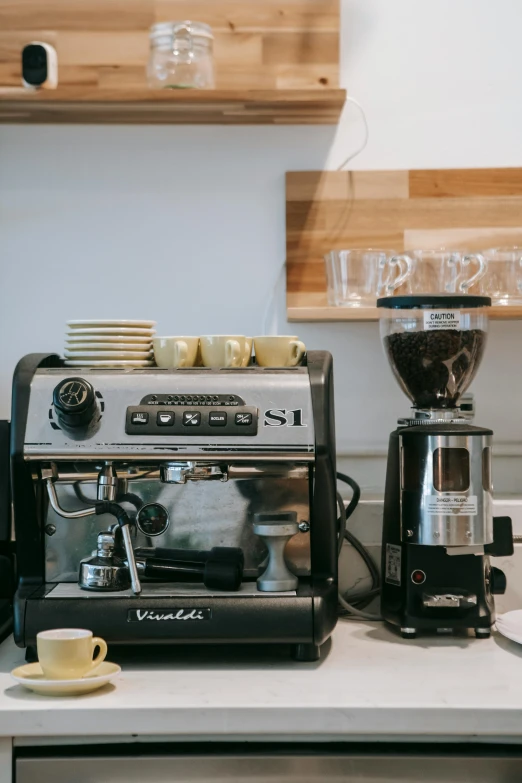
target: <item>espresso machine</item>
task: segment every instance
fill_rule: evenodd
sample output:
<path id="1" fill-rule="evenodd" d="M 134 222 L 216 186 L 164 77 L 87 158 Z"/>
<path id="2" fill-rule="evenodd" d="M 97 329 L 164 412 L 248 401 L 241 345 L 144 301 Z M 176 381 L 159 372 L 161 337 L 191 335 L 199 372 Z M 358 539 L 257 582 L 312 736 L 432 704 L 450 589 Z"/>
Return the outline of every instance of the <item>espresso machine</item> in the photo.
<path id="1" fill-rule="evenodd" d="M 386 478 L 383 522 L 381 611 L 385 621 L 399 628 L 403 638 L 414 638 L 418 632 L 449 632 L 472 629 L 477 637 L 488 638 L 495 618 L 494 595 L 504 593 L 506 585 L 505 573 L 490 564 L 490 556 L 513 555 L 513 538 L 510 518 L 492 516 L 492 480 L 491 476 L 492 430 L 470 424 L 468 411 L 462 412 L 459 407 L 462 396 L 475 376 L 483 355 L 487 334 L 489 297 L 449 294 L 386 297 L 378 300 L 381 334 L 385 351 L 396 379 L 414 405 L 408 418 L 399 420 L 397 429 L 390 436 Z"/>
<path id="2" fill-rule="evenodd" d="M 17 545 L 18 583 L 14 604 L 15 642 L 32 653 L 38 631 L 60 627 L 85 627 L 113 644 L 252 643 L 289 643 L 297 660 L 316 660 L 335 626 L 337 614 L 337 530 L 332 356 L 327 352 L 309 352 L 302 366 L 287 368 L 193 368 L 167 369 L 68 368 L 58 356 L 33 354 L 21 359 L 14 374 L 11 447 L 14 518 Z"/>
<path id="3" fill-rule="evenodd" d="M 10 425 L 8 421 L 2 420 L 0 424 L 0 642 L 12 632 L 12 604 L 14 588 L 13 571 L 13 559 L 11 507 L 10 476 Z"/>

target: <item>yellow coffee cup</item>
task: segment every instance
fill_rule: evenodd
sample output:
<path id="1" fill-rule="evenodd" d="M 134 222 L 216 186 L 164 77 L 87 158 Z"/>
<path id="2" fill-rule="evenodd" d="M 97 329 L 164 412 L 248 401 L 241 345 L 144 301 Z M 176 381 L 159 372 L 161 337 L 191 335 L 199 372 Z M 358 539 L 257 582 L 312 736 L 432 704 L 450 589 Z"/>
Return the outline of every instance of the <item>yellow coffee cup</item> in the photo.
<path id="1" fill-rule="evenodd" d="M 107 654 L 107 643 L 99 637 L 93 637 L 91 630 L 68 628 L 63 628 L 44 631 L 37 634 L 37 649 L 39 662 L 46 678 L 55 680 L 80 679 L 104 661 Z M 100 648 L 98 655 L 93 660 L 93 655 L 96 647 Z"/>
<path id="2" fill-rule="evenodd" d="M 259 336 L 254 338 L 254 346 L 256 361 L 259 366 L 270 367 L 289 367 L 298 365 L 301 362 L 306 350 L 304 343 L 299 340 L 297 336 Z"/>
<path id="3" fill-rule="evenodd" d="M 199 345 L 199 337 L 174 337 L 168 336 L 166 337 L 157 337 L 153 339 L 153 345 L 155 362 L 158 367 L 172 369 L 180 367 L 192 367 L 196 364 Z"/>
<path id="4" fill-rule="evenodd" d="M 204 366 L 217 368 L 224 367 L 232 367 L 237 368 L 242 366 L 248 348 L 246 336 L 240 335 L 207 335 L 200 337 L 201 357 Z"/>
<path id="5" fill-rule="evenodd" d="M 249 366 L 252 352 L 253 338 L 251 337 L 245 337 L 245 349 L 242 364 L 243 367 Z"/>

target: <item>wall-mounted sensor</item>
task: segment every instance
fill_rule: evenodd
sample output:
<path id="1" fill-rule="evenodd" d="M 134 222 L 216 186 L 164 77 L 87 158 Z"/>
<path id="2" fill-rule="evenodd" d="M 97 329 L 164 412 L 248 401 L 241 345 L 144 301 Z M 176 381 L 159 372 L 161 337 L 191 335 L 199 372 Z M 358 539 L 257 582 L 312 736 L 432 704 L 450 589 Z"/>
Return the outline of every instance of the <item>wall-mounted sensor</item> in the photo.
<path id="1" fill-rule="evenodd" d="M 58 82 L 58 63 L 56 50 L 52 45 L 37 41 L 33 41 L 24 47 L 22 51 L 22 82 L 25 87 L 36 89 L 40 88 L 49 89 L 56 89 Z"/>

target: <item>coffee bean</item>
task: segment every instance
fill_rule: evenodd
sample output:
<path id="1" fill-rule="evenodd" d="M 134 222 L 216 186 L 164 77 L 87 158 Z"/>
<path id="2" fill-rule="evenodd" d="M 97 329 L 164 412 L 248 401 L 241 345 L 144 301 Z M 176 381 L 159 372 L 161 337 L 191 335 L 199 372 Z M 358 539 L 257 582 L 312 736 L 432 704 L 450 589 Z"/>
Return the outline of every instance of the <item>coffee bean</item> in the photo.
<path id="1" fill-rule="evenodd" d="M 385 349 L 391 364 L 405 393 L 411 398 L 416 408 L 455 408 L 460 396 L 471 382 L 480 364 L 485 347 L 486 333 L 478 329 L 460 331 L 448 329 L 443 330 L 394 333 L 384 339 Z"/>

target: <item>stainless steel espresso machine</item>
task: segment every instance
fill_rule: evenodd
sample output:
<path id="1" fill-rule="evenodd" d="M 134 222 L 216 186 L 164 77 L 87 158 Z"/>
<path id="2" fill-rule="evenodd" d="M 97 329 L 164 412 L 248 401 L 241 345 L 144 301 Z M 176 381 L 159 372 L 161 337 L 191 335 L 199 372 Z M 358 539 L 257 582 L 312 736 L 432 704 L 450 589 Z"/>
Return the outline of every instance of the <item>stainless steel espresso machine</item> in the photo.
<path id="1" fill-rule="evenodd" d="M 460 629 L 472 629 L 478 637 L 488 637 L 495 618 L 493 595 L 505 592 L 506 582 L 504 573 L 490 564 L 490 555 L 512 555 L 513 551 L 511 520 L 505 517 L 493 518 L 491 464 L 492 430 L 471 425 L 459 408 L 460 397 L 474 378 L 484 352 L 487 331 L 489 298 L 469 295 L 420 295 L 379 298 L 381 333 L 386 354 L 399 385 L 414 404 L 410 418 L 399 420 L 397 429 L 390 436 L 385 492 L 382 558 L 382 615 L 388 623 L 399 627 L 404 638 L 414 638 L 419 631 L 448 632 Z"/>
<path id="2" fill-rule="evenodd" d="M 18 576 L 14 608 L 15 641 L 19 646 L 34 647 L 37 632 L 56 627 L 85 627 L 114 644 L 187 643 L 290 643 L 298 660 L 315 660 L 336 624 L 337 592 L 337 531 L 332 360 L 327 352 L 309 352 L 304 365 L 291 368 L 187 369 L 70 369 L 55 355 L 28 355 L 20 361 L 14 374 L 11 451 Z"/>

